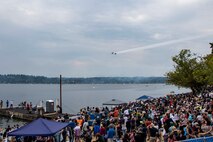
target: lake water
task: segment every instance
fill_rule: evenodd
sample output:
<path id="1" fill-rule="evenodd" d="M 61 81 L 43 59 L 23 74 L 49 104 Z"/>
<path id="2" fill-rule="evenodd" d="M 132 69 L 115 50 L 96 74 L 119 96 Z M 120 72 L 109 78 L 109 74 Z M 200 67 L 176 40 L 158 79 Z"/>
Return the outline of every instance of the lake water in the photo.
<path id="1" fill-rule="evenodd" d="M 112 99 L 117 99 L 128 102 L 133 101 L 137 98 L 143 95 L 148 95 L 154 97 L 159 97 L 168 94 L 172 91 L 176 93 L 180 93 L 189 92 L 190 90 L 183 88 L 178 88 L 174 86 L 170 85 L 162 84 L 79 84 L 66 84 L 62 86 L 62 94 L 63 112 L 66 112 L 74 114 L 78 112 L 82 108 L 88 106 L 92 107 L 93 106 L 102 106 L 102 103 L 106 102 Z M 46 100 L 54 100 L 59 99 L 60 95 L 60 86 L 57 84 L 0 84 L 0 100 L 4 100 L 4 107 L 6 104 L 6 100 L 13 101 L 14 105 L 15 106 L 24 101 L 31 102 L 35 105 L 38 105 L 42 99 L 45 105 Z M 0 122 L 0 127 L 5 125 L 5 123 L 13 123 L 8 120 L 3 119 L 5 118 L 0 117 L 1 121 Z"/>

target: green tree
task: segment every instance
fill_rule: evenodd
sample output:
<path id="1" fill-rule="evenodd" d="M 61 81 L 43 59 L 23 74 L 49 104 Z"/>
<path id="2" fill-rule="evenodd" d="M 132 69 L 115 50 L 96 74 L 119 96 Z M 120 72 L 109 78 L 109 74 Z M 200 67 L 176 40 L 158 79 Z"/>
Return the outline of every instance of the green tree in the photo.
<path id="1" fill-rule="evenodd" d="M 208 85 L 209 85 L 213 86 L 213 54 L 211 54 L 207 55 L 205 58 L 204 56 L 205 62 L 205 63 L 207 67 L 206 73 L 208 74 Z"/>
<path id="2" fill-rule="evenodd" d="M 173 57 L 172 59 L 175 64 L 174 67 L 174 71 L 169 71 L 171 72 L 166 73 L 167 78 L 167 82 L 170 84 L 173 84 L 180 87 L 190 88 L 192 90 L 193 94 L 198 94 L 203 92 L 210 83 L 212 79 L 210 76 L 210 73 L 212 76 L 212 72 L 211 72 L 209 67 L 211 66 L 212 68 L 212 61 L 213 60 L 209 61 L 209 57 L 207 58 L 208 57 L 205 58 L 196 56 L 196 54 L 192 54 L 190 50 L 182 50 L 179 54 Z"/>

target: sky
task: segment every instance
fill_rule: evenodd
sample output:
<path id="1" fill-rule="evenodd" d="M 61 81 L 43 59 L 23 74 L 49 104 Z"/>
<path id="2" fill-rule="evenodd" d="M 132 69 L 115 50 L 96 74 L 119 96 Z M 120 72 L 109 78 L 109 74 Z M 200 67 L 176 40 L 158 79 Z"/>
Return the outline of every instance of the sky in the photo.
<path id="1" fill-rule="evenodd" d="M 212 16 L 213 12 L 213 0 L 0 0 L 0 74 L 16 74 L 39 75 L 51 77 L 57 77 L 60 75 L 67 77 L 128 77 L 143 76 L 147 77 L 152 76 L 163 76 L 168 72 L 174 69 L 174 64 L 171 58 L 176 55 L 183 49 L 188 49 L 200 56 L 204 56 L 211 53 L 209 42 L 213 42 L 213 20 Z M 115 51 L 117 55 L 110 54 Z"/>

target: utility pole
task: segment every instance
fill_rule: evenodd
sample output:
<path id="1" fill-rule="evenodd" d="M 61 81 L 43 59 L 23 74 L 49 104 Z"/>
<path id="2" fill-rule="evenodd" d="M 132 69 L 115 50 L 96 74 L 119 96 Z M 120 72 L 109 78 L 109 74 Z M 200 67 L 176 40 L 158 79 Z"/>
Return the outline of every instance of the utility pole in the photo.
<path id="1" fill-rule="evenodd" d="M 60 113 L 62 113 L 62 75 L 60 75 L 60 110 L 61 108 Z"/>

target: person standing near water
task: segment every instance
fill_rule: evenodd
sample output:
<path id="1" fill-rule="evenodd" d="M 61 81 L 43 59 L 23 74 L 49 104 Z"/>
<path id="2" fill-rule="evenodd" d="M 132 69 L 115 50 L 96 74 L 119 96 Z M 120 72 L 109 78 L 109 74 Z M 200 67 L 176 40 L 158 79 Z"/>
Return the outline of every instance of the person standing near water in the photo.
<path id="1" fill-rule="evenodd" d="M 1 100 L 0 103 L 0 108 L 3 108 L 3 100 Z"/>
<path id="2" fill-rule="evenodd" d="M 11 100 L 10 102 L 9 100 L 10 108 L 13 108 L 13 101 Z"/>
<path id="3" fill-rule="evenodd" d="M 7 99 L 6 104 L 7 109 L 9 106 L 9 101 Z"/>

